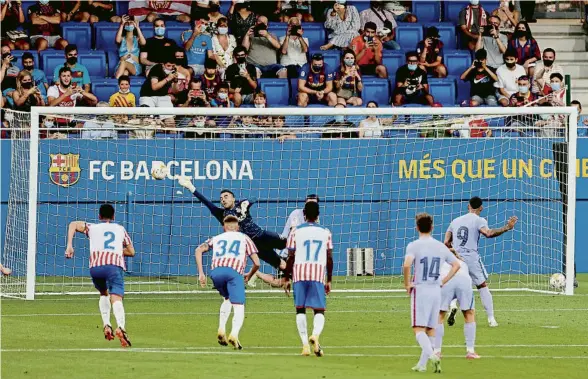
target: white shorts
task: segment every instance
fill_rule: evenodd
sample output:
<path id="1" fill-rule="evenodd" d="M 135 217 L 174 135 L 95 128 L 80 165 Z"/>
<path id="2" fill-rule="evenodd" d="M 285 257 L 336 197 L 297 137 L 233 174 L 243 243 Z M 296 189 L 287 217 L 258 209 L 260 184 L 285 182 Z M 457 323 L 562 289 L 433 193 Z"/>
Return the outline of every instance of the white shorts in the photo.
<path id="1" fill-rule="evenodd" d="M 173 108 L 173 104 L 171 100 L 170 96 L 144 96 L 139 98 L 139 105 L 146 105 L 153 108 L 162 107 Z M 175 117 L 172 115 L 159 115 L 159 118 L 163 120 L 164 119 L 171 118 Z"/>
<path id="2" fill-rule="evenodd" d="M 55 47 L 55 43 L 60 39 L 63 37 L 56 35 L 47 36 L 43 35 L 36 35 L 30 37 L 31 43 L 31 45 L 35 45 L 36 41 L 42 38 L 48 41 L 48 46 L 52 48 Z"/>
<path id="3" fill-rule="evenodd" d="M 466 255 L 460 254 L 466 263 L 468 267 L 470 276 L 474 285 L 478 286 L 487 281 L 488 277 L 488 274 L 478 253 L 476 252 L 471 252 Z"/>
<path id="4" fill-rule="evenodd" d="M 441 299 L 441 288 L 437 285 L 421 285 L 413 288 L 411 295 L 411 319 L 413 327 L 435 328 L 438 323 Z"/>
<path id="5" fill-rule="evenodd" d="M 450 303 L 453 299 L 457 299 L 460 305 L 461 310 L 465 311 L 470 309 L 474 309 L 474 295 L 472 287 L 472 282 L 470 278 L 461 275 L 459 276 L 455 276 L 444 285 L 441 289 L 441 300 L 440 311 L 448 311 Z"/>

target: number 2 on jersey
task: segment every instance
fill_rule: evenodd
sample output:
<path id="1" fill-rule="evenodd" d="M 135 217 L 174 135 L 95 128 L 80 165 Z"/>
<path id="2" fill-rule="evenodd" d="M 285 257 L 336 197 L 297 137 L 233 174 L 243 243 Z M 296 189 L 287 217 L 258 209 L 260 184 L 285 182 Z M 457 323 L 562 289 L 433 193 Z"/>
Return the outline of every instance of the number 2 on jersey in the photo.
<path id="1" fill-rule="evenodd" d="M 429 268 L 429 262 L 428 258 L 423 258 L 419 261 L 423 266 L 423 276 L 422 281 L 426 281 L 430 278 L 436 281 L 440 275 L 440 258 L 436 257 L 431 259 L 431 264 Z"/>
<path id="2" fill-rule="evenodd" d="M 225 240 L 219 240 L 218 243 L 219 248 L 220 246 L 221 252 L 217 251 L 215 255 L 216 257 L 220 257 L 224 256 L 227 252 L 227 246 L 228 242 Z M 236 240 L 231 244 L 231 245 L 228 250 L 228 253 L 237 256 L 239 255 L 240 243 L 240 241 Z"/>
<path id="3" fill-rule="evenodd" d="M 307 240 L 303 243 L 306 248 L 306 261 L 310 261 L 311 259 L 311 244 L 316 244 L 316 249 L 314 255 L 314 261 L 318 261 L 319 255 L 322 245 L 322 241 L 320 240 Z"/>
<path id="4" fill-rule="evenodd" d="M 457 230 L 457 234 L 456 237 L 461 241 L 459 246 L 461 247 L 465 246 L 468 241 L 469 233 L 469 229 L 466 227 L 462 226 Z"/>
<path id="5" fill-rule="evenodd" d="M 104 250 L 113 250 L 116 248 L 111 244 L 114 242 L 115 238 L 115 233 L 111 232 L 105 232 L 104 235 L 105 240 L 104 243 Z"/>

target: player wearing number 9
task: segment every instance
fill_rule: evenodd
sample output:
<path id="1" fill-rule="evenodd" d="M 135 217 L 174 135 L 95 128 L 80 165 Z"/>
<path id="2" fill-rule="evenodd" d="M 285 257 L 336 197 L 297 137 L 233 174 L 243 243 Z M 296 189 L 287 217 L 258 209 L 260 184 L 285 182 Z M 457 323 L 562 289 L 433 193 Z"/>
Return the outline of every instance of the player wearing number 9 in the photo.
<path id="1" fill-rule="evenodd" d="M 223 219 L 223 233 L 208 240 L 197 248 L 195 254 L 199 277 L 199 282 L 203 288 L 206 284 L 206 276 L 203 269 L 202 254 L 212 248 L 211 276 L 214 286 L 224 299 L 220 307 L 219 324 L 217 339 L 219 344 L 225 346 L 229 343 L 236 349 L 242 349 L 239 339 L 239 333 L 244 321 L 245 288 L 243 274 L 249 257 L 253 263 L 252 270 L 245 275 L 245 281 L 249 280 L 259 268 L 260 265 L 255 244 L 247 235 L 239 232 L 239 219 L 234 216 L 228 216 Z M 225 328 L 231 311 L 231 307 L 234 311 L 231 333 L 227 342 Z"/>
<path id="2" fill-rule="evenodd" d="M 132 242 L 124 227 L 114 222 L 115 209 L 111 204 L 103 204 L 99 210 L 99 217 L 100 223 L 92 224 L 82 221 L 74 221 L 69 224 L 65 257 L 69 259 L 74 256 L 73 239 L 76 232 L 83 233 L 90 239 L 90 274 L 95 287 L 100 293 L 99 308 L 101 312 L 104 328 L 103 328 L 105 339 L 110 340 L 114 339 L 114 334 L 118 337 L 123 347 L 130 347 L 131 343 L 125 330 L 125 313 L 122 300 L 124 295 L 124 281 L 123 272 L 126 268 L 124 257 L 134 257 L 135 251 Z M 117 330 L 113 332 L 110 321 L 111 305 L 117 322 Z"/>

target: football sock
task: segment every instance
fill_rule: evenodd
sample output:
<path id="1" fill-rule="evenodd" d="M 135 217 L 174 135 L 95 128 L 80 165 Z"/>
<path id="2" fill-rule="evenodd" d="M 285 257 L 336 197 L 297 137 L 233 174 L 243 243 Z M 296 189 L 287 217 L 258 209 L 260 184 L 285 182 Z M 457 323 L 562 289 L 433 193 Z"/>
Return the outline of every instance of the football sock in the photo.
<path id="1" fill-rule="evenodd" d="M 125 330 L 125 312 L 122 301 L 117 301 L 112 304 L 112 309 L 117 322 L 117 326 L 124 330 Z"/>
<path id="2" fill-rule="evenodd" d="M 482 304 L 487 314 L 488 319 L 493 319 L 494 317 L 493 303 L 493 299 L 489 289 L 488 287 L 483 287 L 479 289 L 479 292 Z"/>
<path id="3" fill-rule="evenodd" d="M 425 332 L 417 332 L 416 335 L 416 339 L 421 347 L 422 351 L 418 365 L 422 367 L 426 367 L 427 362 L 429 358 L 433 353 L 431 342 L 429 338 Z"/>
<path id="4" fill-rule="evenodd" d="M 436 328 L 435 335 L 435 339 L 434 350 L 437 351 L 441 351 L 444 334 L 444 323 L 439 323 Z"/>
<path id="5" fill-rule="evenodd" d="M 231 302 L 227 299 L 225 299 L 221 305 L 220 307 L 219 318 L 219 330 L 223 332 L 225 332 L 226 324 L 230 315 L 232 307 L 232 306 Z"/>
<path id="6" fill-rule="evenodd" d="M 244 321 L 244 305 L 242 304 L 233 304 L 233 308 L 234 312 L 232 323 L 231 335 L 238 339 L 239 333 Z"/>
<path id="7" fill-rule="evenodd" d="M 475 345 L 476 329 L 476 322 L 473 322 L 469 323 L 465 323 L 464 326 L 464 332 L 466 347 L 468 352 L 473 352 L 475 351 L 474 347 Z"/>
<path id="8" fill-rule="evenodd" d="M 300 314 L 296 314 L 296 322 L 299 334 L 300 337 L 303 345 L 307 345 L 308 343 L 307 321 L 306 314 L 304 313 L 298 313 Z"/>
<path id="9" fill-rule="evenodd" d="M 104 326 L 109 325 L 110 325 L 111 306 L 109 296 L 100 296 L 99 304 L 99 308 L 100 310 L 103 323 Z"/>
<path id="10" fill-rule="evenodd" d="M 314 316 L 313 325 L 313 330 L 312 335 L 319 337 L 324 327 L 325 321 L 325 319 L 324 314 L 320 313 L 316 313 Z"/>

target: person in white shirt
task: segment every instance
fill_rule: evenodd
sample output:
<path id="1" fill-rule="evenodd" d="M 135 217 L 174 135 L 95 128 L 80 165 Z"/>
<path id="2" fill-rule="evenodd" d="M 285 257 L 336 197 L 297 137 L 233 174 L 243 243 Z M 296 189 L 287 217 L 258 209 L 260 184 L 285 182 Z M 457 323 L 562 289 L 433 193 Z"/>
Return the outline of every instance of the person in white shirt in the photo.
<path id="1" fill-rule="evenodd" d="M 90 120 L 85 122 L 83 126 L 83 130 L 81 134 L 81 138 L 86 139 L 117 139 L 117 134 L 113 122 L 106 116 L 99 115 Z M 104 107 L 109 107 L 109 104 L 106 102 L 100 102 L 97 104 L 97 108 Z"/>
<path id="2" fill-rule="evenodd" d="M 551 74 L 558 73 L 564 75 L 563 69 L 560 65 L 555 63 L 556 55 L 555 50 L 548 48 L 543 51 L 542 61 L 538 62 L 533 76 L 531 92 L 540 94 L 549 92 Z M 543 88 L 547 86 L 549 88 Z"/>
<path id="3" fill-rule="evenodd" d="M 287 35 L 279 38 L 279 42 L 281 46 L 280 52 L 281 52 L 280 64 L 287 68 L 288 78 L 298 78 L 301 69 L 307 62 L 307 54 L 309 49 L 308 44 L 308 38 L 302 37 L 303 33 L 303 30 L 300 24 L 300 20 L 296 17 L 289 18 L 289 26 L 287 31 Z"/>
<path id="4" fill-rule="evenodd" d="M 365 119 L 360 122 L 359 127 L 359 138 L 381 138 L 383 133 L 382 132 L 380 120 L 376 115 L 370 115 Z M 374 101 L 369 101 L 366 108 L 378 108 L 378 104 Z"/>
<path id="5" fill-rule="evenodd" d="M 496 76 L 498 77 L 498 81 L 494 85 L 497 89 L 497 97 L 500 104 L 505 107 L 509 107 L 509 100 L 512 95 L 518 91 L 518 85 L 517 81 L 519 77 L 527 75 L 523 66 L 517 64 L 517 52 L 513 49 L 508 49 L 503 56 L 505 64 L 496 69 Z"/>

